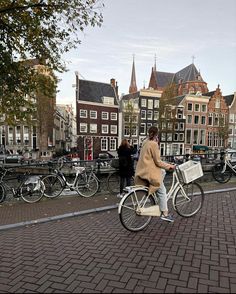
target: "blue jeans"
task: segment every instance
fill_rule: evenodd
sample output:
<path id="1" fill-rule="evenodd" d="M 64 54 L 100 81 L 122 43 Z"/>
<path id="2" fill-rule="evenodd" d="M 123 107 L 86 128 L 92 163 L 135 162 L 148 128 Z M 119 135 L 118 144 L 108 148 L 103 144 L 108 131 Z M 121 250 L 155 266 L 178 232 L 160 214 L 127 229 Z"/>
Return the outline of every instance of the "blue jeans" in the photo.
<path id="1" fill-rule="evenodd" d="M 159 203 L 160 209 L 163 213 L 163 211 L 168 211 L 167 200 L 166 188 L 163 181 L 164 181 L 165 174 L 166 174 L 165 170 L 162 169 L 162 175 L 163 179 L 161 183 L 159 188 L 157 189 L 156 193 L 159 198 Z"/>

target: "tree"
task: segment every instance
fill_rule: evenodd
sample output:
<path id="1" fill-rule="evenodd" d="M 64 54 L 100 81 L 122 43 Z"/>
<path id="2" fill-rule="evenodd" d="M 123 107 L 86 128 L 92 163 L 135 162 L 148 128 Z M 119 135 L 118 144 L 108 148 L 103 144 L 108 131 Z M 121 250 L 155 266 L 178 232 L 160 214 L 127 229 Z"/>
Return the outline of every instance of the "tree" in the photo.
<path id="1" fill-rule="evenodd" d="M 138 119 L 138 111 L 136 107 L 135 109 L 135 102 L 136 102 L 133 98 L 131 101 L 131 99 L 127 101 L 124 101 L 127 103 L 125 103 L 123 111 L 124 115 L 124 123 L 125 127 L 128 131 L 130 143 L 132 144 L 132 138 L 134 134 L 136 134 Z"/>
<path id="2" fill-rule="evenodd" d="M 219 138 L 221 141 L 224 148 L 225 150 L 228 147 L 227 144 L 228 139 L 229 135 L 229 126 L 228 115 L 225 115 L 219 114 L 219 130 L 218 128 L 219 134 Z"/>
<path id="3" fill-rule="evenodd" d="M 41 83 L 42 79 L 32 65 L 27 60 L 37 58 L 41 64 L 45 65 L 49 70 L 54 71 L 62 72 L 66 70 L 65 65 L 61 59 L 62 54 L 76 47 L 80 42 L 78 33 L 83 31 L 86 26 L 101 26 L 103 19 L 99 9 L 104 5 L 98 0 L 72 0 L 68 1 L 62 0 L 0 0 L 0 63 L 1 67 L 0 76 L 0 116 L 6 114 L 5 120 L 10 123 L 14 122 L 14 116 L 22 111 L 25 106 L 28 110 L 21 114 L 21 118 L 26 118 L 31 111 L 32 104 L 29 103 L 27 97 L 36 91 L 39 91 L 45 95 L 51 96 L 55 96 L 55 86 L 50 79 L 46 82 L 46 86 Z"/>

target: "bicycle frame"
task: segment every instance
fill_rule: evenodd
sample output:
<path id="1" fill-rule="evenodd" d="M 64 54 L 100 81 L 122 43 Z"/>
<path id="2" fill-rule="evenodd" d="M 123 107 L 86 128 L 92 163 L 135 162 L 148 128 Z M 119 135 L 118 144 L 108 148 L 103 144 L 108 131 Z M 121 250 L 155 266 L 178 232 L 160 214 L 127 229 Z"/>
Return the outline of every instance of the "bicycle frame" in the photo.
<path id="1" fill-rule="evenodd" d="M 178 174 L 178 167 L 175 168 L 177 169 L 173 172 L 172 179 L 172 183 L 170 188 L 167 194 L 167 201 L 172 198 L 172 205 L 174 208 L 175 210 L 174 200 L 179 187 L 180 187 L 183 193 L 187 200 L 189 200 L 189 198 L 186 194 L 182 184 L 181 183 Z M 134 186 L 126 187 L 125 190 L 129 193 L 133 191 L 136 199 L 136 203 L 138 203 L 138 207 L 137 210 L 139 211 L 140 215 L 143 215 L 140 209 L 144 207 L 148 199 L 148 196 L 146 195 L 145 194 L 144 198 L 140 200 L 142 201 L 138 201 L 138 198 L 136 194 L 136 191 L 143 191 L 148 192 L 148 187 L 146 187 L 141 185 L 139 186 Z M 125 199 L 125 197 L 123 197 L 120 202 L 118 209 L 118 213 L 122 212 L 121 211 L 121 208 Z M 156 193 L 153 193 L 152 196 L 154 199 L 155 203 L 159 202 L 157 201 L 158 195 L 157 197 Z M 145 198 L 146 196 L 146 199 L 143 199 Z M 139 204 L 141 203 L 142 205 Z"/>
<path id="2" fill-rule="evenodd" d="M 233 166 L 230 161 L 228 157 L 229 156 L 225 156 L 224 161 L 224 166 L 221 172 L 221 173 L 225 173 L 227 166 L 236 174 L 236 164 Z"/>

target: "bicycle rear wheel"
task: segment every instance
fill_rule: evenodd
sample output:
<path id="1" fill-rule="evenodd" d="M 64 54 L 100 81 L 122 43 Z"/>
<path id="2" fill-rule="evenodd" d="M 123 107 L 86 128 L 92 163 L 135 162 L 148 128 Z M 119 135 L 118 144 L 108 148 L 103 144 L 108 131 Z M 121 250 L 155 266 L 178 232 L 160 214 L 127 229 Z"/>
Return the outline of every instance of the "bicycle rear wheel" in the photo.
<path id="1" fill-rule="evenodd" d="M 94 195 L 98 192 L 99 188 L 99 183 L 95 175 L 93 174 L 82 174 L 81 176 L 80 174 L 75 185 L 77 187 L 75 187 L 78 194 L 84 197 L 90 197 Z"/>
<path id="2" fill-rule="evenodd" d="M 4 201 L 6 197 L 6 191 L 3 185 L 1 183 L 0 185 L 0 203 L 4 202 Z"/>
<path id="3" fill-rule="evenodd" d="M 43 182 L 39 179 L 36 181 L 29 182 L 28 179 L 22 184 L 22 185 L 20 189 L 20 194 L 23 200 L 28 203 L 33 203 L 37 202 L 43 197 L 44 193 L 44 186 Z"/>
<path id="4" fill-rule="evenodd" d="M 64 184 L 60 177 L 56 176 L 58 175 L 48 175 L 42 178 L 42 182 L 43 182 L 45 187 L 44 196 L 48 197 L 49 198 L 54 198 L 59 196 L 62 192 L 64 188 Z"/>
<path id="5" fill-rule="evenodd" d="M 107 179 L 107 183 L 108 191 L 112 194 L 118 194 L 120 191 L 120 179 L 119 172 L 117 171 L 110 173 Z"/>
<path id="6" fill-rule="evenodd" d="M 147 227 L 150 222 L 152 218 L 151 216 L 142 216 L 139 214 L 137 209 L 141 207 L 149 207 L 155 205 L 155 201 L 152 195 L 148 196 L 148 191 L 140 189 L 140 190 L 133 191 L 124 196 L 121 201 L 119 209 L 119 216 L 121 223 L 124 227 L 125 228 L 130 231 L 135 232 L 139 231 Z"/>
<path id="7" fill-rule="evenodd" d="M 224 163 L 217 163 L 217 164 L 213 166 L 212 171 L 212 175 L 215 180 L 220 183 L 226 183 L 231 179 L 232 175 L 232 171 L 228 169 L 228 167 L 227 166 L 225 172 L 222 172 L 223 169 L 225 165 Z"/>
<path id="8" fill-rule="evenodd" d="M 174 208 L 177 212 L 180 215 L 184 217 L 190 217 L 196 214 L 202 207 L 204 199 L 204 193 L 202 188 L 199 184 L 195 182 L 191 182 L 191 183 L 182 185 L 182 189 L 180 186 L 179 188 L 174 196 Z"/>

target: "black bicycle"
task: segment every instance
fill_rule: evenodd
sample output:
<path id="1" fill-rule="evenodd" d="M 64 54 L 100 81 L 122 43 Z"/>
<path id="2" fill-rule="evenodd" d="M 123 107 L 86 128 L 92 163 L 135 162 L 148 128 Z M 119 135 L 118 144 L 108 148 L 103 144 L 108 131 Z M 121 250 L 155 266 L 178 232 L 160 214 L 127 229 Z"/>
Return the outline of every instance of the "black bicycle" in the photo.
<path id="1" fill-rule="evenodd" d="M 1 167 L 0 170 L 0 203 L 4 201 L 5 200 L 8 193 L 12 194 L 14 198 L 22 198 L 25 202 L 29 203 L 33 203 L 37 202 L 43 197 L 45 188 L 44 185 L 39 176 L 30 174 L 29 172 L 15 176 L 13 175 L 13 171 L 12 169 L 8 169 Z M 17 187 L 13 186 L 13 181 L 15 184 L 16 180 L 19 184 L 18 183 Z"/>

